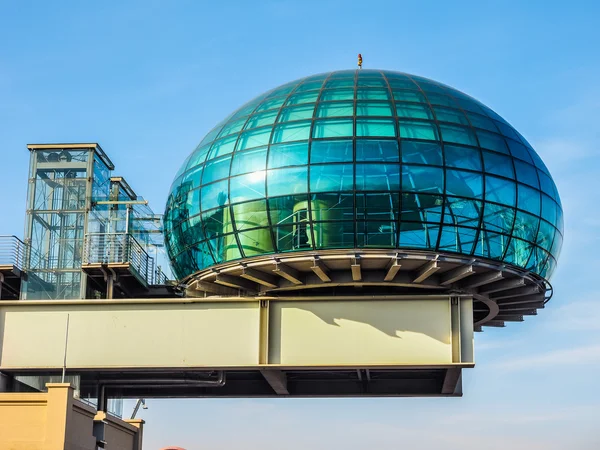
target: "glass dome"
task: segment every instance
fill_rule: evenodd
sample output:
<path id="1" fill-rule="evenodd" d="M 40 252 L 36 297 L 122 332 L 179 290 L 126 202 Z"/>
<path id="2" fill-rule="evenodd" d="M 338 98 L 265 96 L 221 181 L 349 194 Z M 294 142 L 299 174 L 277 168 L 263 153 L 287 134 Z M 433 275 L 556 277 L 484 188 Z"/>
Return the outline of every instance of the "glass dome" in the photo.
<path id="1" fill-rule="evenodd" d="M 546 166 L 526 140 L 498 114 L 468 95 L 440 83 L 404 73 L 373 70 L 345 70 L 311 76 L 285 84 L 250 101 L 210 131 L 183 164 L 172 185 L 165 212 L 165 239 L 174 270 L 180 280 L 213 265 L 262 255 L 332 249 L 414 249 L 494 260 L 523 268 L 548 279 L 553 272 L 562 243 L 563 229 L 562 210 L 558 192 Z"/>

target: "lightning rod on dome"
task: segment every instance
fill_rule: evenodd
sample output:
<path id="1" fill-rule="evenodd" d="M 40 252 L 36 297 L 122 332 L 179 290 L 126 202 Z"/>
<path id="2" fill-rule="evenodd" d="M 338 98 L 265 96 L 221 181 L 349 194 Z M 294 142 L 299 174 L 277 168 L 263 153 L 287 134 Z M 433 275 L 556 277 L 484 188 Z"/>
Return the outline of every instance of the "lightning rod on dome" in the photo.
<path id="1" fill-rule="evenodd" d="M 362 56 L 359 52 L 358 57 L 358 68 L 361 69 L 362 69 L 362 63 L 363 61 Z"/>

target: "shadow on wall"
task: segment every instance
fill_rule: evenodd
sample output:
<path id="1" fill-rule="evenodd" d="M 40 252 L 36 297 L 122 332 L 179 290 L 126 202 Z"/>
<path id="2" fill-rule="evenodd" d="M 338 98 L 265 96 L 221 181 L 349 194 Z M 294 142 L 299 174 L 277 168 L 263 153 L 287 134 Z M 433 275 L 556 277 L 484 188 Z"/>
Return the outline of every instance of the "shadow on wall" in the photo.
<path id="1" fill-rule="evenodd" d="M 391 337 L 402 339 L 401 333 L 408 332 L 423 334 L 444 344 L 450 344 L 449 303 L 445 300 L 422 300 L 398 302 L 386 301 L 377 301 L 343 302 L 331 301 L 312 304 L 305 302 L 294 303 L 293 307 L 310 312 L 327 324 L 340 327 L 339 320 L 345 320 L 367 324 Z M 283 309 L 281 308 L 279 320 L 282 320 Z"/>

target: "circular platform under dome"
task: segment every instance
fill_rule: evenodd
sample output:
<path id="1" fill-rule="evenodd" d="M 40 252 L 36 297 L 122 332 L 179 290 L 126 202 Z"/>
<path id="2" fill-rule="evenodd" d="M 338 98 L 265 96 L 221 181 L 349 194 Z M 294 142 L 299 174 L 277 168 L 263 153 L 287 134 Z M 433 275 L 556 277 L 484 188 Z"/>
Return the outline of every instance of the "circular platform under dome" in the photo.
<path id="1" fill-rule="evenodd" d="M 558 192 L 546 166 L 527 141 L 499 115 L 468 95 L 440 83 L 410 74 L 373 70 L 345 70 L 311 76 L 282 85 L 250 101 L 210 131 L 183 164 L 174 181 L 165 212 L 166 243 L 176 275 L 183 280 L 241 263 L 307 256 L 346 255 L 354 261 L 376 253 L 403 259 L 409 254 L 436 261 L 456 259 L 544 279 L 551 277 L 562 242 L 562 211 Z"/>

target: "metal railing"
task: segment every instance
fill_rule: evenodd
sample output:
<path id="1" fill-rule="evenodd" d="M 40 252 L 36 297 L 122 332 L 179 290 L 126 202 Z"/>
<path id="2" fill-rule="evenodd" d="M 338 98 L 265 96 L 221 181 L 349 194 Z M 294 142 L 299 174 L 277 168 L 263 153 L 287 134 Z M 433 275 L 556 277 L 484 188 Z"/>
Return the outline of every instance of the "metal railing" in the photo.
<path id="1" fill-rule="evenodd" d="M 123 233 L 91 233 L 86 235 L 84 245 L 83 264 L 129 264 L 131 268 L 149 285 L 154 285 L 165 284 L 167 279 L 160 267 L 156 267 L 155 261 L 131 234 Z"/>
<path id="2" fill-rule="evenodd" d="M 26 246 L 25 243 L 15 236 L 0 235 L 0 265 L 12 265 L 23 271 L 25 263 Z"/>

